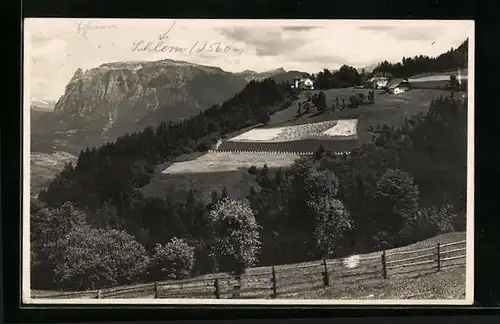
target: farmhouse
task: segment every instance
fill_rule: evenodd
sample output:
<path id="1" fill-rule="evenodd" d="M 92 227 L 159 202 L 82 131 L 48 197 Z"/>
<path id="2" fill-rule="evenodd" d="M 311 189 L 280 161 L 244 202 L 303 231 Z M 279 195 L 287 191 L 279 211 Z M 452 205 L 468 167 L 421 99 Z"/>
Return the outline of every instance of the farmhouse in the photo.
<path id="1" fill-rule="evenodd" d="M 405 92 L 411 89 L 410 84 L 406 78 L 396 78 L 392 80 L 387 84 L 387 89 L 389 93 L 396 94 L 404 92 Z"/>
<path id="2" fill-rule="evenodd" d="M 295 78 L 294 79 L 294 83 L 292 86 L 292 88 L 303 89 L 313 90 L 314 88 L 314 81 L 311 79 L 307 77 L 297 77 Z"/>
<path id="3" fill-rule="evenodd" d="M 373 77 L 366 82 L 370 87 L 377 89 L 381 89 L 386 87 L 389 82 L 390 79 L 387 77 L 381 76 L 383 77 Z"/>
<path id="4" fill-rule="evenodd" d="M 385 88 L 393 77 L 391 73 L 383 72 L 377 72 L 373 74 L 372 78 L 366 81 L 366 85 L 369 87 L 377 89 L 381 89 Z"/>

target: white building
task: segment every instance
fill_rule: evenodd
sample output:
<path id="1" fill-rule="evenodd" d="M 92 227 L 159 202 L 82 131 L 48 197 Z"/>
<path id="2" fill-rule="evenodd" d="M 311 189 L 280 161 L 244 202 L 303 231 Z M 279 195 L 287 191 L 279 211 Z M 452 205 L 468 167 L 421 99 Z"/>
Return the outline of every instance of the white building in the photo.
<path id="1" fill-rule="evenodd" d="M 314 88 L 314 82 L 312 79 L 308 78 L 295 78 L 294 81 L 294 85 L 293 83 L 292 88 L 304 89 L 313 90 Z"/>
<path id="2" fill-rule="evenodd" d="M 371 84 L 373 88 L 377 89 L 381 89 L 386 87 L 387 86 L 389 82 L 389 78 L 385 77 L 373 77 L 367 81 L 367 84 Z"/>
<path id="3" fill-rule="evenodd" d="M 411 88 L 410 83 L 409 85 L 408 79 L 404 78 L 395 78 L 387 85 L 387 89 L 389 93 L 396 94 L 402 93 L 410 90 Z"/>

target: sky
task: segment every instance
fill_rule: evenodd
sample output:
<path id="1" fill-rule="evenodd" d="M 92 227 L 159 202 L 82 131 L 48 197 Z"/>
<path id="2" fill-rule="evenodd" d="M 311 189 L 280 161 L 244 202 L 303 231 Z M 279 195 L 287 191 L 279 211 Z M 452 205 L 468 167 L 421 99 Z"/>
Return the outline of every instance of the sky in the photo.
<path id="1" fill-rule="evenodd" d="M 360 68 L 386 60 L 393 62 L 400 61 L 403 56 L 427 55 L 436 56 L 458 46 L 467 38 L 473 37 L 473 21 L 438 21 L 422 20 L 418 21 L 372 20 L 253 20 L 139 19 L 97 19 L 31 18 L 25 20 L 25 71 L 31 99 L 56 100 L 63 94 L 66 85 L 78 68 L 85 70 L 96 67 L 104 63 L 123 61 L 154 61 L 166 58 L 219 67 L 228 72 L 251 70 L 259 72 L 280 68 L 316 73 L 326 68 L 336 69 L 345 64 Z M 209 51 L 211 44 L 213 51 Z"/>

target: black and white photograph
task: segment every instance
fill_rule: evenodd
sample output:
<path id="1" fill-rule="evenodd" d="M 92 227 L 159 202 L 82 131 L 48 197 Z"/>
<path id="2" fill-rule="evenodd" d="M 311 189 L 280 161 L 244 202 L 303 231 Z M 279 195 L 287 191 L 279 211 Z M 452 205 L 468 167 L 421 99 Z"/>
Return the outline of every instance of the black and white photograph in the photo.
<path id="1" fill-rule="evenodd" d="M 22 302 L 29 304 L 144 304 L 285 305 L 471 305 L 474 299 L 474 22 L 466 20 L 330 20 L 31 18 L 24 20 L 23 183 Z"/>

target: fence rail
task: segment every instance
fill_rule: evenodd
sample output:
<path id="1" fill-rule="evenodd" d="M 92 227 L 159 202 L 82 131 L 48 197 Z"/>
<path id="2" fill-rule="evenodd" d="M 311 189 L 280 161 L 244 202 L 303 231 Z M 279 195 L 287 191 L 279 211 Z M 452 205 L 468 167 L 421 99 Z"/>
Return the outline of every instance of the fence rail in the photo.
<path id="1" fill-rule="evenodd" d="M 360 256 L 355 266 L 347 266 L 343 260 L 325 260 L 294 266 L 278 267 L 272 266 L 267 273 L 245 274 L 239 277 L 223 274 L 212 278 L 169 281 L 159 281 L 154 283 L 81 292 L 57 293 L 37 298 L 135 298 L 139 297 L 160 298 L 213 298 L 217 299 L 226 298 L 277 298 L 328 287 L 335 283 L 335 279 L 363 280 L 367 277 L 385 279 L 418 271 L 429 271 L 440 272 L 443 267 L 462 266 L 466 263 L 457 263 L 457 261 L 464 260 L 466 248 L 456 246 L 467 242 L 463 240 L 444 244 L 438 244 L 434 247 L 424 248 L 406 251 L 398 251 L 387 253 L 383 251 L 378 255 L 366 257 Z"/>

